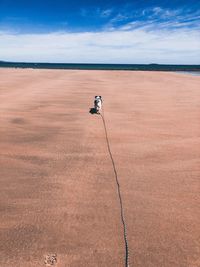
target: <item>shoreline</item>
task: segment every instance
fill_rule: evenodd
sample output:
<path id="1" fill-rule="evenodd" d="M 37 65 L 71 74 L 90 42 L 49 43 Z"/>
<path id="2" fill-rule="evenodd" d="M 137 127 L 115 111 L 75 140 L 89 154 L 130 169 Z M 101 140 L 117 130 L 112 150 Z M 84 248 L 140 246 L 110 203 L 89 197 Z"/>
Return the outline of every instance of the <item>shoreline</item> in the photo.
<path id="1" fill-rule="evenodd" d="M 200 65 L 174 65 L 168 64 L 170 65 L 160 64 L 104 64 L 76 63 L 38 63 L 8 62 L 0 62 L 0 68 L 4 68 L 37 69 L 49 69 L 68 70 L 66 69 L 73 70 L 114 70 L 119 71 L 117 70 L 124 71 L 156 71 L 161 72 L 159 71 L 170 72 L 199 72 L 200 74 Z"/>
<path id="2" fill-rule="evenodd" d="M 182 76 L 184 75 L 192 77 L 199 77 L 200 75 L 200 71 L 184 71 L 166 70 L 141 70 L 119 69 L 83 69 L 71 68 L 73 69 L 67 68 L 60 68 L 62 69 L 56 68 L 43 68 L 21 67 L 4 67 L 0 66 L 0 70 L 25 70 L 23 71 L 29 70 L 48 71 L 57 71 L 55 72 L 64 71 L 78 71 L 76 72 L 82 71 L 80 72 L 84 71 L 103 72 L 120 72 L 124 73 L 128 72 L 137 73 L 155 73 L 160 74 L 165 73 L 182 75 Z"/>

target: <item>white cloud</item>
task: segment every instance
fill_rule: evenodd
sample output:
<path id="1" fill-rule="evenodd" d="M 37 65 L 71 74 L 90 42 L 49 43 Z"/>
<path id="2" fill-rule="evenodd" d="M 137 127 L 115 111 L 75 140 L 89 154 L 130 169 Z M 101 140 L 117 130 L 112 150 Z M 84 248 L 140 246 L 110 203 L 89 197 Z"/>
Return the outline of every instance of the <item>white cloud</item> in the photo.
<path id="1" fill-rule="evenodd" d="M 155 15 L 159 14 L 164 11 L 163 10 L 161 7 L 160 7 L 155 7 L 151 10 L 153 11 Z"/>
<path id="2" fill-rule="evenodd" d="M 105 9 L 107 10 L 102 10 L 100 14 L 101 17 L 105 17 L 105 18 L 110 16 L 112 13 L 112 9 Z"/>
<path id="3" fill-rule="evenodd" d="M 182 9 L 176 9 L 174 10 L 170 9 L 166 9 L 159 7 L 155 7 L 149 10 L 149 11 L 151 14 L 151 16 L 159 16 L 160 19 L 169 19 L 175 17 L 183 12 Z"/>
<path id="4" fill-rule="evenodd" d="M 143 26 L 143 23 L 149 24 L 153 22 L 154 24 L 153 26 L 157 28 L 160 26 L 164 26 L 162 24 L 167 22 L 171 23 L 171 27 L 177 23 L 181 26 L 183 27 L 187 26 L 184 22 L 190 22 L 188 26 L 192 25 L 194 27 L 199 28 L 200 26 L 200 10 L 192 10 L 184 8 L 172 9 L 166 8 L 162 8 L 158 6 L 157 7 L 141 9 L 137 9 L 135 10 L 130 8 L 127 10 L 122 11 L 111 18 L 107 24 L 107 28 L 111 28 L 112 29 L 121 27 L 123 23 L 125 27 L 127 23 L 131 23 L 133 22 L 138 24 L 138 26 Z"/>
<path id="5" fill-rule="evenodd" d="M 77 33 L 57 32 L 46 34 L 17 34 L 0 32 L 0 60 L 34 62 L 57 62 L 92 63 L 150 63 L 154 62 L 159 63 L 186 64 L 200 64 L 200 35 L 198 30 L 180 29 L 171 31 L 158 29 L 153 31 L 149 31 L 144 28 L 124 29 L 110 31 Z"/>
<path id="6" fill-rule="evenodd" d="M 110 17 L 113 11 L 112 9 L 108 9 L 94 8 L 81 8 L 80 11 L 80 15 L 84 17 L 95 17 L 106 18 Z"/>

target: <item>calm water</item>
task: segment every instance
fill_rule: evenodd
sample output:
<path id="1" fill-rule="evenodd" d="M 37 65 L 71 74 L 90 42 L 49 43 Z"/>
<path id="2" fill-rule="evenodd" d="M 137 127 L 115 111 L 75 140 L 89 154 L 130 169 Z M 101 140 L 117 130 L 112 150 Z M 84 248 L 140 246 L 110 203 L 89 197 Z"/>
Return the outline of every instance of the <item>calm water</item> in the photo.
<path id="1" fill-rule="evenodd" d="M 172 65 L 146 64 L 73 64 L 65 63 L 67 64 L 59 63 L 23 63 L 5 62 L 1 62 L 0 60 L 0 67 L 23 68 L 45 69 L 68 69 L 95 70 L 127 70 L 140 71 L 138 70 L 147 71 L 176 71 L 187 72 L 200 73 L 200 65 Z"/>

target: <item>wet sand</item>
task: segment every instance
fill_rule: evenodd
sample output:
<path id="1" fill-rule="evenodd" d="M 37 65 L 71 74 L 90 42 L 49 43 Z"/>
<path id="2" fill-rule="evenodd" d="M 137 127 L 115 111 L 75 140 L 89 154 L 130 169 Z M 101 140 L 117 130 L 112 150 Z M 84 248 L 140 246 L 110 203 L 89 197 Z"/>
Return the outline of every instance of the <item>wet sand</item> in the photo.
<path id="1" fill-rule="evenodd" d="M 45 255 L 57 253 L 57 264 L 52 266 L 65 267 L 124 266 L 124 242 L 117 190 L 112 164 L 108 153 L 101 116 L 89 114 L 94 95 L 102 95 L 104 100 L 104 112 L 110 143 L 118 174 L 123 202 L 128 235 L 130 267 L 200 267 L 200 261 L 200 130 L 200 78 L 176 73 L 151 72 L 59 70 L 0 69 L 0 226 L 0 267 L 44 267 Z"/>

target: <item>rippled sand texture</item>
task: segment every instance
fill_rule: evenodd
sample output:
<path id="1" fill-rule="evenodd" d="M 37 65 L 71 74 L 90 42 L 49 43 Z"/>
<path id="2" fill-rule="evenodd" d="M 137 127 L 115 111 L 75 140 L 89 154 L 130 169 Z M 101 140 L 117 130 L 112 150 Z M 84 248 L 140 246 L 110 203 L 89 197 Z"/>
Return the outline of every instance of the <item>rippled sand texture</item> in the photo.
<path id="1" fill-rule="evenodd" d="M 95 266 L 106 267 L 124 266 L 124 249 L 123 230 L 120 217 L 119 202 L 114 174 L 107 148 L 101 116 L 89 114 L 94 95 L 102 95 L 104 100 L 104 110 L 110 144 L 119 177 L 127 227 L 131 267 L 200 267 L 200 107 L 200 78 L 182 74 L 154 72 L 52 70 L 10 69 L 0 69 L 0 231 L 0 267 L 42 267 L 52 262 L 52 266 L 65 267 Z"/>

